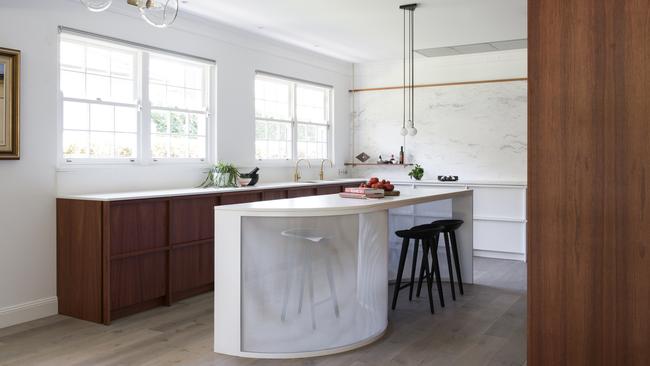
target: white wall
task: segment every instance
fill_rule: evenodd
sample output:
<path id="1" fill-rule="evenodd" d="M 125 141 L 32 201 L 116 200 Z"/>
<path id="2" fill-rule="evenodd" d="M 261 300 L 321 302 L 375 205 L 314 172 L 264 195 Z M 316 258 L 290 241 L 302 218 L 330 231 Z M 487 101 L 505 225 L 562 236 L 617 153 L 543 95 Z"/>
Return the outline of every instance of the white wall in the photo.
<path id="1" fill-rule="evenodd" d="M 458 175 L 461 179 L 479 181 L 526 181 L 526 165 L 527 81 L 516 82 L 461 85 L 415 89 L 415 119 L 418 132 L 416 136 L 403 138 L 399 133 L 402 122 L 402 90 L 371 91 L 356 93 L 354 97 L 354 107 L 356 114 L 354 134 L 354 153 L 366 152 L 374 162 L 380 153 L 386 159 L 392 152 L 396 156 L 403 144 L 407 152 L 407 160 L 421 164 L 425 170 L 425 179 L 436 179 L 437 175 Z M 451 82 L 519 78 L 527 77 L 527 50 L 513 50 L 500 52 L 433 58 L 416 58 L 416 84 L 444 83 Z M 363 63 L 355 67 L 355 88 L 367 88 L 387 86 L 397 86 L 402 84 L 402 62 Z M 408 179 L 408 169 L 393 167 L 370 168 L 362 167 L 353 169 L 353 175 L 363 177 L 374 175 L 396 179 Z"/>
<path id="2" fill-rule="evenodd" d="M 255 166 L 253 146 L 254 72 L 260 70 L 333 85 L 335 92 L 334 159 L 339 168 L 349 153 L 349 110 L 350 64 L 229 28 L 182 15 L 172 28 L 163 30 L 153 28 L 140 19 L 135 10 L 119 2 L 114 3 L 111 11 L 95 14 L 87 11 L 75 0 L 0 0 L 0 46 L 22 50 L 21 130 L 21 161 L 0 161 L 0 327 L 14 323 L 56 313 L 56 256 L 55 199 L 58 193 L 75 193 L 181 187 L 187 187 L 200 183 L 203 167 L 178 165 L 89 168 L 57 168 L 57 26 L 62 25 L 217 60 L 217 105 L 217 151 L 219 160 L 232 162 L 243 168 Z M 290 180 L 290 168 L 262 168 L 262 181 Z M 313 169 L 308 175 L 315 176 L 318 169 Z M 334 168 L 328 174 L 336 174 Z"/>

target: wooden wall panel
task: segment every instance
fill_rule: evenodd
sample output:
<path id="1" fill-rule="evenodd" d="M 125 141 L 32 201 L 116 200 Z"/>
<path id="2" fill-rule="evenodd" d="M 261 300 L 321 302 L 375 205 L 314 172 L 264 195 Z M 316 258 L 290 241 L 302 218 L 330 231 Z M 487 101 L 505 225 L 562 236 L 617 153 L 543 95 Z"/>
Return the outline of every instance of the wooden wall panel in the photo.
<path id="1" fill-rule="evenodd" d="M 208 239 L 214 237 L 214 207 L 217 201 L 216 196 L 203 196 L 201 197 L 185 197 L 175 198 L 170 201 L 170 240 L 172 244 L 184 243 L 194 241 Z"/>
<path id="2" fill-rule="evenodd" d="M 111 250 L 111 256 L 141 251 L 149 249 L 160 248 L 168 246 L 168 202 L 165 200 L 143 200 L 139 201 L 117 202 L 111 204 L 110 230 Z"/>
<path id="3" fill-rule="evenodd" d="M 58 313 L 96 322 L 102 322 L 102 202 L 57 199 L 57 285 Z"/>
<path id="4" fill-rule="evenodd" d="M 650 365 L 650 290 L 650 194 L 650 108 L 650 4 L 647 0 L 591 1 L 529 0 L 529 103 L 528 292 L 528 365 Z"/>

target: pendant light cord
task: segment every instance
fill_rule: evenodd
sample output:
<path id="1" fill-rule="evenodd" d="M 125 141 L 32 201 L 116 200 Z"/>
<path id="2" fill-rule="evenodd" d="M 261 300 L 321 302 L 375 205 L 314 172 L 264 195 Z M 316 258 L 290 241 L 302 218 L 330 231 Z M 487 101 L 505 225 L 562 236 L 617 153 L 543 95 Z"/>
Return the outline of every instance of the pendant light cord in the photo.
<path id="1" fill-rule="evenodd" d="M 407 84 L 406 75 L 406 66 L 407 68 L 406 59 L 406 41 L 407 43 L 406 34 L 406 10 L 403 10 L 403 124 L 402 128 L 406 128 L 406 88 Z"/>
<path id="2" fill-rule="evenodd" d="M 413 40 L 414 32 L 414 22 L 413 24 L 414 16 L 414 10 L 410 10 L 410 49 L 411 71 L 411 82 L 410 93 L 411 111 L 410 115 L 412 127 L 415 127 L 414 120 L 414 38 Z"/>

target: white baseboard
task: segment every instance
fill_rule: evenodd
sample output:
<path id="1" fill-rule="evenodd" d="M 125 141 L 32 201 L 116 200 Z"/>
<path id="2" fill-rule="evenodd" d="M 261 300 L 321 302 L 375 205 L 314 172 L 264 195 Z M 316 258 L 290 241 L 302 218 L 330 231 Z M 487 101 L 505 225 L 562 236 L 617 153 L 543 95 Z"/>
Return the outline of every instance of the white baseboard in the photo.
<path id="1" fill-rule="evenodd" d="M 44 298 L 6 307 L 0 308 L 0 328 L 2 328 L 29 321 L 57 314 L 58 312 L 58 305 L 57 296 Z"/>
<path id="2" fill-rule="evenodd" d="M 503 252 L 494 251 L 478 250 L 474 250 L 473 253 L 475 257 L 480 257 L 500 259 L 513 260 L 521 261 L 526 262 L 526 254 L 517 253 Z"/>

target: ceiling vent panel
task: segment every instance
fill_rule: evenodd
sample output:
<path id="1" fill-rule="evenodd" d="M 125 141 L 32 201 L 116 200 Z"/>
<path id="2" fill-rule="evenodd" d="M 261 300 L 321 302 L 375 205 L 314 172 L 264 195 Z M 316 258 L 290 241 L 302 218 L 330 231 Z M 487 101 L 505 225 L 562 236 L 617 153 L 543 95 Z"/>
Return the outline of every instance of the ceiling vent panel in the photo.
<path id="1" fill-rule="evenodd" d="M 415 50 L 418 54 L 427 57 L 439 57 L 456 55 L 461 54 L 469 54 L 480 53 L 527 48 L 527 39 L 520 39 L 516 40 L 510 40 L 473 44 L 458 45 L 447 47 L 440 47 Z"/>

